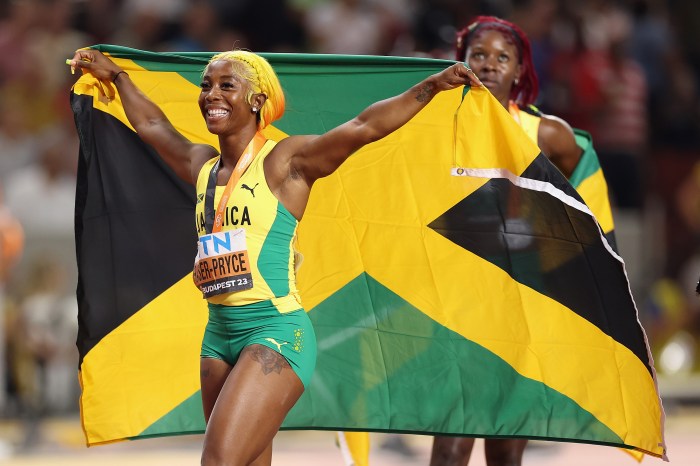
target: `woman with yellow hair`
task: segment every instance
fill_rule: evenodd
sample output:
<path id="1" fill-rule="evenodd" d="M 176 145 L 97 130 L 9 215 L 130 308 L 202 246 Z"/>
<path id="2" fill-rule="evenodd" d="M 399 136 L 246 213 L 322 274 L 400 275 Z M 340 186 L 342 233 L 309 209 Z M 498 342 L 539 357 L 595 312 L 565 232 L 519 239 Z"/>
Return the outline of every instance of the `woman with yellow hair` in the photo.
<path id="1" fill-rule="evenodd" d="M 152 146 L 179 177 L 197 187 L 196 223 L 199 239 L 193 278 L 209 304 L 209 319 L 202 344 L 200 374 L 203 408 L 207 423 L 201 465 L 271 465 L 272 438 L 310 380 L 316 361 L 316 342 L 312 326 L 301 304 L 295 282 L 293 243 L 298 222 L 303 216 L 314 181 L 333 173 L 354 151 L 395 131 L 419 112 L 437 93 L 464 85 L 480 86 L 480 82 L 469 68 L 458 63 L 428 78 L 398 96 L 375 103 L 353 119 L 321 135 L 295 135 L 278 142 L 266 140 L 260 130 L 283 115 L 285 104 L 283 92 L 274 71 L 262 57 L 247 51 L 232 51 L 215 55 L 204 69 L 198 103 L 209 131 L 219 137 L 220 155 L 211 145 L 193 144 L 175 130 L 162 111 L 135 86 L 126 72 L 96 50 L 78 50 L 69 64 L 117 86 L 128 120 L 142 140 Z"/>

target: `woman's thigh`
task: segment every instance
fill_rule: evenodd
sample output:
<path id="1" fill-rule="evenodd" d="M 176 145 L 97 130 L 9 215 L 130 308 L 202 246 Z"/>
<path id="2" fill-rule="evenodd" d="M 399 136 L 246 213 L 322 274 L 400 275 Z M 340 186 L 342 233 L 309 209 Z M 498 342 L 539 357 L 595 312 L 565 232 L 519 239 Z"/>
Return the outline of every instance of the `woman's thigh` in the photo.
<path id="1" fill-rule="evenodd" d="M 202 399 L 202 403 L 205 419 L 208 422 L 219 394 L 228 376 L 232 369 L 232 366 L 220 359 L 205 357 L 200 359 L 200 382 Z"/>
<path id="2" fill-rule="evenodd" d="M 222 385 L 208 421 L 204 442 L 203 464 L 248 464 L 263 453 L 271 443 L 286 415 L 303 393 L 304 387 L 300 379 L 283 356 L 270 348 L 262 345 L 251 345 L 244 349 L 235 365 Z"/>

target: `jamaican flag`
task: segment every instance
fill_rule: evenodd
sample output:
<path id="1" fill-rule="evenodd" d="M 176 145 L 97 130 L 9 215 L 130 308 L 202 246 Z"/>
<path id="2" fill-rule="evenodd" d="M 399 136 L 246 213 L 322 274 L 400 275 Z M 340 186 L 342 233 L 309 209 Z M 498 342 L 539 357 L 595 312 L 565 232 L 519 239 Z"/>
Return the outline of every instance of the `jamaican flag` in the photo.
<path id="1" fill-rule="evenodd" d="M 654 368 L 621 260 L 610 245 L 587 205 L 485 88 L 444 91 L 403 128 L 355 153 L 337 172 L 315 184 L 299 231 L 299 249 L 305 257 L 298 276 L 303 302 L 315 326 L 320 353 L 311 385 L 286 419 L 282 428 L 514 437 L 593 443 L 634 449 L 656 456 L 664 456 L 663 413 L 656 386 Z M 204 431 L 198 384 L 199 348 L 208 312 L 190 277 L 195 251 L 194 190 L 180 182 L 128 125 L 116 89 L 85 74 L 76 82 L 71 99 L 81 143 L 76 209 L 76 240 L 79 269 L 79 337 L 82 420 L 88 444 Z M 397 94 L 451 62 L 409 58 L 267 54 L 287 94 L 287 114 L 265 133 L 269 138 L 322 133 L 349 119 L 371 103 Z M 200 74 L 211 53 L 157 54 L 111 46 L 98 46 L 127 71 L 136 84 L 162 108 L 176 127 L 191 140 L 217 146 L 217 139 L 208 134 L 196 103 Z"/>
<path id="2" fill-rule="evenodd" d="M 608 194 L 608 187 L 596 153 L 593 147 L 591 135 L 586 131 L 575 128 L 574 133 L 577 144 L 582 148 L 583 152 L 580 160 L 571 176 L 568 180 L 581 196 L 598 221 L 610 245 L 617 251 L 614 233 L 614 225 L 611 207 Z"/>

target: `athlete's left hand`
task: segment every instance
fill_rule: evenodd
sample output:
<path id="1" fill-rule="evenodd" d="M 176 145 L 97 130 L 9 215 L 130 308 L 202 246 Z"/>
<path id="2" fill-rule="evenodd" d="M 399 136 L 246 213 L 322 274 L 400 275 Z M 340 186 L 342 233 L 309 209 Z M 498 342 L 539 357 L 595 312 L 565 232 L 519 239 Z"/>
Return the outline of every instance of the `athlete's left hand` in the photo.
<path id="1" fill-rule="evenodd" d="M 434 81 L 439 91 L 448 90 L 464 85 L 475 87 L 481 87 L 482 83 L 473 71 L 465 63 L 459 62 L 451 66 L 434 76 L 435 80 Z"/>

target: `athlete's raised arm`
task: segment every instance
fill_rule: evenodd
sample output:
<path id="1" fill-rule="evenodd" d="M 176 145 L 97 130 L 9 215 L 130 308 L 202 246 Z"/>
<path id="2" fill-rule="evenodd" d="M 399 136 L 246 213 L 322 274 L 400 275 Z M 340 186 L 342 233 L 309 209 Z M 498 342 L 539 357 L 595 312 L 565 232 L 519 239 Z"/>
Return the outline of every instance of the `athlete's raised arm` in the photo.
<path id="1" fill-rule="evenodd" d="M 90 73 L 100 81 L 113 83 L 117 87 L 127 118 L 142 140 L 153 147 L 163 159 L 175 172 L 178 176 L 190 184 L 194 184 L 200 168 L 206 160 L 218 155 L 213 147 L 201 144 L 194 144 L 177 131 L 160 108 L 152 101 L 134 84 L 129 75 L 116 64 L 97 50 L 87 49 L 82 49 L 77 51 L 69 63 L 72 67 L 82 69 Z"/>
<path id="2" fill-rule="evenodd" d="M 365 145 L 385 137 L 405 124 L 431 101 L 437 93 L 464 85 L 481 86 L 480 81 L 470 69 L 461 63 L 457 63 L 427 78 L 401 94 L 372 104 L 355 118 L 300 146 L 292 156 L 290 164 L 293 172 L 301 175 L 310 187 L 315 180 L 333 173 L 350 155 Z"/>

